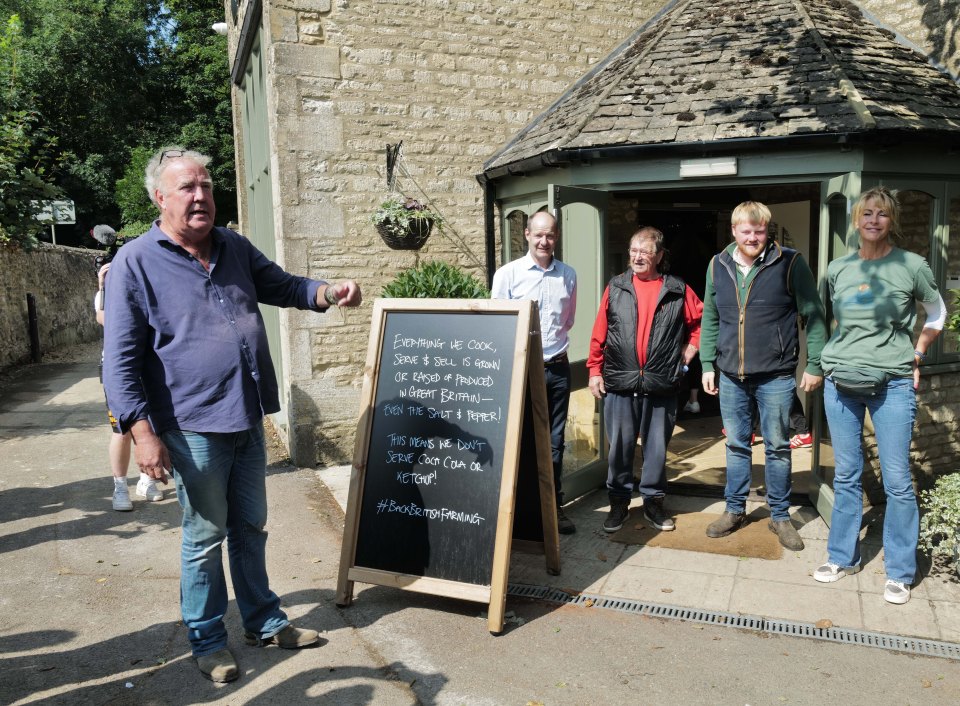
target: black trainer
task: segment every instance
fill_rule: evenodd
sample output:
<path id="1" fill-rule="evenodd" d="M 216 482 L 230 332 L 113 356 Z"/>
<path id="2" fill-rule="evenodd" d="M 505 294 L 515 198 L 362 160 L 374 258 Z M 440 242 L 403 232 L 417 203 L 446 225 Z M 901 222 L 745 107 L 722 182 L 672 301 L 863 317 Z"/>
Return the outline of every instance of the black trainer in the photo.
<path id="1" fill-rule="evenodd" d="M 602 526 L 605 532 L 612 533 L 621 529 L 629 516 L 629 499 L 611 499 L 611 507 L 609 513 Z"/>
<path id="2" fill-rule="evenodd" d="M 674 520 L 667 514 L 664 508 L 664 497 L 659 497 L 645 498 L 643 502 L 643 514 L 645 519 L 654 527 L 662 531 L 672 531 L 676 528 Z"/>
<path id="3" fill-rule="evenodd" d="M 557 508 L 557 520 L 558 530 L 560 534 L 572 534 L 576 532 L 576 528 L 573 522 L 566 516 L 562 507 L 558 503 Z"/>

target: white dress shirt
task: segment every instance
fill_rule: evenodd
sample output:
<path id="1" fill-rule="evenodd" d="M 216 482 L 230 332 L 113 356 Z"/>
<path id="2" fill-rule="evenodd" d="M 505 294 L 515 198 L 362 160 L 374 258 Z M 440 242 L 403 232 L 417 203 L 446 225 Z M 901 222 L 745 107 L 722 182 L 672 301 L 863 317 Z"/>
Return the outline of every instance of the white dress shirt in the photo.
<path id="1" fill-rule="evenodd" d="M 495 299 L 532 300 L 538 302 L 542 345 L 544 360 L 549 360 L 567 351 L 569 344 L 569 332 L 574 323 L 576 304 L 576 272 L 554 257 L 548 269 L 541 268 L 529 253 L 499 268 L 494 275 L 490 296 Z"/>

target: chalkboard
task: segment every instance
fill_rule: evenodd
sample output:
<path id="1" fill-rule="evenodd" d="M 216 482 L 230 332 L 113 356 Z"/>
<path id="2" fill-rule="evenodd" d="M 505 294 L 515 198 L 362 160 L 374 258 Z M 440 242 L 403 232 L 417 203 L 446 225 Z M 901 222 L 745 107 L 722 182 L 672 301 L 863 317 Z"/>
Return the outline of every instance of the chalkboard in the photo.
<path id="1" fill-rule="evenodd" d="M 555 548 L 555 570 L 560 571 L 542 361 L 535 307 L 531 302 L 436 300 L 378 300 L 375 304 L 343 546 L 338 603 L 345 605 L 352 599 L 352 581 L 359 580 L 491 603 L 491 630 L 502 624 L 502 617 L 492 615 L 505 594 L 519 457 L 525 456 L 524 501 L 532 506 L 522 515 L 540 526 L 522 532 Z M 529 385 L 529 372 L 539 375 L 537 384 Z"/>

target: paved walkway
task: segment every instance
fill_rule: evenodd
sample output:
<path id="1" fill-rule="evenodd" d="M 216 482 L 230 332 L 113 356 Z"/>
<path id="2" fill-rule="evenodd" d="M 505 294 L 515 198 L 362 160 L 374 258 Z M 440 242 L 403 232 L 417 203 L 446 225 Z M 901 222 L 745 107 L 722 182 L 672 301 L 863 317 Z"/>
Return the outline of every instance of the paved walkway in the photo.
<path id="1" fill-rule="evenodd" d="M 835 627 L 915 637 L 960 644 L 960 583 L 952 574 L 932 574 L 929 562 L 921 559 L 921 576 L 907 605 L 895 606 L 883 600 L 882 508 L 868 514 L 862 547 L 865 563 L 860 573 L 831 584 L 820 584 L 812 578 L 813 571 L 825 561 L 828 526 L 811 507 L 793 507 L 792 515 L 806 546 L 802 552 L 784 551 L 779 561 L 613 542 L 600 526 L 608 510 L 605 492 L 598 491 L 566 506 L 567 515 L 577 524 L 577 534 L 560 537 L 562 569 L 560 577 L 547 575 L 542 557 L 514 552 L 508 580 L 512 583 L 546 586 L 643 602 L 817 624 L 827 621 Z M 671 496 L 667 506 L 680 524 L 686 512 L 723 513 L 724 502 L 699 497 Z M 320 476 L 343 508 L 347 504 L 350 466 L 339 466 L 320 471 Z M 633 500 L 630 523 L 643 523 L 639 499 Z M 748 514 L 764 508 L 757 503 L 748 503 Z"/>
<path id="2" fill-rule="evenodd" d="M 95 362 L 82 363 L 30 366 L 0 388 L 0 704 L 229 704 L 250 703 L 505 704 L 706 703 L 735 706 L 750 703 L 821 704 L 823 693 L 843 693 L 844 703 L 960 704 L 960 660 L 919 659 L 890 651 L 625 614 L 587 607 L 508 598 L 509 622 L 498 638 L 488 634 L 481 605 L 359 584 L 353 606 L 342 610 L 333 605 L 343 516 L 327 486 L 344 501 L 349 468 L 301 469 L 279 464 L 268 469 L 270 582 L 294 622 L 323 631 L 324 647 L 300 652 L 246 647 L 233 600 L 225 619 L 242 678 L 230 685 L 214 685 L 201 677 L 191 657 L 177 603 L 180 510 L 172 494 L 157 504 L 135 498 L 132 513 L 110 510 L 111 482 L 105 469 L 108 434 Z M 633 598 L 640 601 L 805 620 L 830 619 L 835 625 L 958 641 L 956 585 L 925 577 L 907 607 L 887 606 L 881 599 L 876 548 L 864 573 L 831 586 L 815 585 L 808 575 L 822 557 L 825 527 L 813 517 L 802 528 L 811 549 L 770 562 L 612 543 L 598 528 L 605 513 L 601 495 L 593 495 L 570 507 L 580 531 L 561 540 L 563 571 L 559 578 L 546 575 L 542 557 L 514 554 L 510 581 Z M 679 523 L 688 511 L 708 509 L 700 499 L 674 498 Z"/>

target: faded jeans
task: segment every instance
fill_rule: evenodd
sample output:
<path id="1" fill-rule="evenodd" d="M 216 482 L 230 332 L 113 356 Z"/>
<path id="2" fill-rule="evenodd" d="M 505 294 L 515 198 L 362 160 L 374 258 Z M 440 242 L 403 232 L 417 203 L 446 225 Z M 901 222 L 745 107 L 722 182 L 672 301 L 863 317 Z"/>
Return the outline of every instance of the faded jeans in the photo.
<path id="1" fill-rule="evenodd" d="M 869 410 L 874 428 L 886 498 L 883 532 L 884 561 L 887 578 L 910 585 L 915 579 L 919 521 L 918 508 L 911 475 L 909 451 L 916 411 L 916 397 L 912 378 L 893 378 L 879 395 L 872 398 L 848 395 L 840 392 L 831 378 L 826 377 L 824 389 L 824 403 L 835 457 L 834 502 L 827 548 L 829 562 L 844 567 L 860 565 L 860 544 L 863 504 L 862 478 L 864 462 L 862 440 L 865 412 Z"/>
<path id="2" fill-rule="evenodd" d="M 181 610 L 194 656 L 204 656 L 227 646 L 227 632 L 223 621 L 228 599 L 221 549 L 226 539 L 233 587 L 245 630 L 265 638 L 275 635 L 289 623 L 277 595 L 270 590 L 265 561 L 267 507 L 265 481 L 266 454 L 262 426 L 258 425 L 246 431 L 231 433 L 199 433 L 175 430 L 164 432 L 161 437 L 171 456 L 178 500 L 183 510 L 181 554 Z"/>

